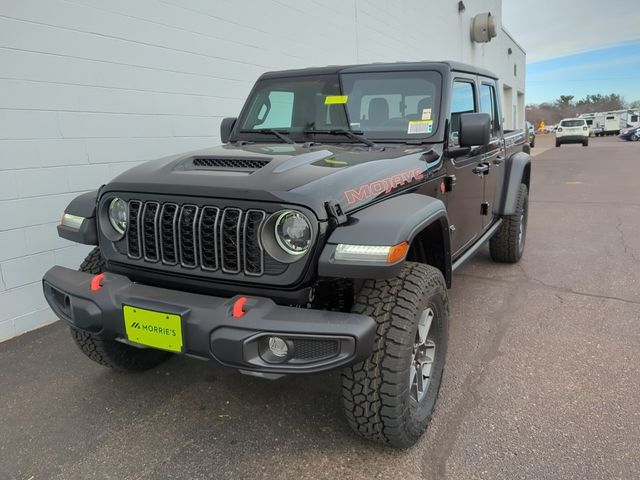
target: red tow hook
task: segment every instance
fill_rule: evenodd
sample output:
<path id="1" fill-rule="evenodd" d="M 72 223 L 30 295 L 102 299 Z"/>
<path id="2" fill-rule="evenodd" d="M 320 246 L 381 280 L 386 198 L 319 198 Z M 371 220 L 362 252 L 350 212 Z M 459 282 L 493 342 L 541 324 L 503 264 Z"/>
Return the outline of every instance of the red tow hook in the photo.
<path id="1" fill-rule="evenodd" d="M 105 274 L 101 273 L 94 276 L 91 280 L 90 287 L 91 291 L 99 291 L 102 287 L 101 281 L 105 278 Z"/>
<path id="2" fill-rule="evenodd" d="M 239 297 L 234 303 L 232 311 L 232 316 L 235 318 L 240 318 L 244 315 L 245 311 L 244 310 L 244 306 L 247 300 L 248 300 L 247 297 Z"/>

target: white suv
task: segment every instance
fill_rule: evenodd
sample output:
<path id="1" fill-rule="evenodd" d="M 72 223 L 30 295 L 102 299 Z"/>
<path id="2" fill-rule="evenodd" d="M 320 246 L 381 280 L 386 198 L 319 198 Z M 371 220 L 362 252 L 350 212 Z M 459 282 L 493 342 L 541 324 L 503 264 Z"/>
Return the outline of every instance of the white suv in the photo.
<path id="1" fill-rule="evenodd" d="M 588 147 L 589 137 L 589 128 L 585 119 L 577 118 L 573 118 L 569 119 L 564 119 L 559 123 L 555 133 L 556 147 L 560 147 L 564 143 L 581 143 L 584 147 Z"/>

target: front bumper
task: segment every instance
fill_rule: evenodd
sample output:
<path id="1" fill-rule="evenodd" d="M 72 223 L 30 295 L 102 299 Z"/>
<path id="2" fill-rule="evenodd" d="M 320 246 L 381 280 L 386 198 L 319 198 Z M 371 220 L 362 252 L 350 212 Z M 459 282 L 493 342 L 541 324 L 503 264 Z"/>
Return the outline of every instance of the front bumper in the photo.
<path id="1" fill-rule="evenodd" d="M 324 371 L 351 364 L 367 357 L 372 352 L 376 325 L 373 319 L 365 315 L 298 308 L 278 305 L 268 298 L 248 296 L 241 317 L 233 317 L 233 308 L 240 295 L 229 298 L 216 297 L 149 286 L 136 283 L 121 275 L 106 272 L 97 291 L 90 288 L 93 275 L 58 266 L 54 266 L 43 277 L 44 294 L 49 304 L 58 317 L 75 327 L 107 339 L 114 339 L 127 342 L 123 313 L 123 305 L 178 315 L 182 318 L 183 353 L 217 360 L 224 365 L 243 370 L 266 373 L 307 373 Z M 267 338 L 274 335 L 284 338 L 290 346 L 290 353 L 286 360 L 277 362 L 264 351 Z"/>

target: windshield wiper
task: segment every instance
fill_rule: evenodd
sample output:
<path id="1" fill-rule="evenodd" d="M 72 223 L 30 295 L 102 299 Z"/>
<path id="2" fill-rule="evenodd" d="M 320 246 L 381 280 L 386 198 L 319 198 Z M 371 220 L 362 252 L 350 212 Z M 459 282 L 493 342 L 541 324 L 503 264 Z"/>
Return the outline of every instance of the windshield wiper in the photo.
<path id="1" fill-rule="evenodd" d="M 365 144 L 371 147 L 375 147 L 377 145 L 372 141 L 363 136 L 362 132 L 358 131 L 354 131 L 343 129 L 332 129 L 324 130 L 312 129 L 310 130 L 305 130 L 304 133 L 307 134 L 319 134 L 338 135 L 342 135 L 346 136 L 351 139 Z"/>
<path id="2" fill-rule="evenodd" d="M 267 128 L 261 129 L 246 129 L 240 130 L 240 133 L 255 133 L 270 134 L 274 135 L 284 142 L 289 144 L 293 144 L 295 143 L 291 138 L 287 136 L 290 132 L 286 130 L 279 130 Z"/>

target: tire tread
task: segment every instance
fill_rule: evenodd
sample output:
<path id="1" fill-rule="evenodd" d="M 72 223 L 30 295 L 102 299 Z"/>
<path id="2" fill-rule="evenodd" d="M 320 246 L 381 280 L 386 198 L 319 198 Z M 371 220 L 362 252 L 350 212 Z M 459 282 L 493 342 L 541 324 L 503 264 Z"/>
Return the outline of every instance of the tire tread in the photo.
<path id="1" fill-rule="evenodd" d="M 431 416 L 431 411 L 423 425 L 412 425 L 408 418 L 408 404 L 404 399 L 408 397 L 406 378 L 409 374 L 407 361 L 413 349 L 413 343 L 405 341 L 414 331 L 415 311 L 426 291 L 437 291 L 442 297 L 444 315 L 449 316 L 445 281 L 440 271 L 429 265 L 407 262 L 400 274 L 395 278 L 387 280 L 367 280 L 357 296 L 352 311 L 371 316 L 377 323 L 376 336 L 373 351 L 369 358 L 344 370 L 342 374 L 342 395 L 345 414 L 351 428 L 364 438 L 397 447 L 406 447 L 414 444 L 426 428 Z M 439 347 L 446 350 L 446 341 Z"/>
<path id="2" fill-rule="evenodd" d="M 515 215 L 504 216 L 502 225 L 490 240 L 490 253 L 493 260 L 497 262 L 506 263 L 515 263 L 520 260 L 522 253 L 519 249 L 519 241 L 518 243 L 520 215 L 525 207 L 528 203 L 528 192 L 526 184 L 521 184 L 519 188 Z"/>

